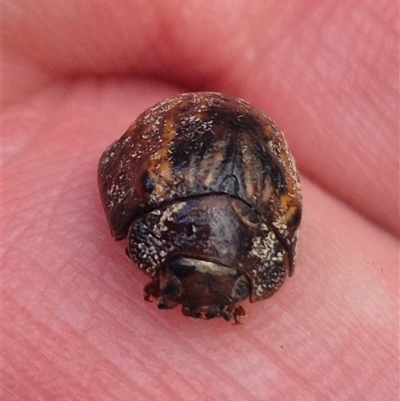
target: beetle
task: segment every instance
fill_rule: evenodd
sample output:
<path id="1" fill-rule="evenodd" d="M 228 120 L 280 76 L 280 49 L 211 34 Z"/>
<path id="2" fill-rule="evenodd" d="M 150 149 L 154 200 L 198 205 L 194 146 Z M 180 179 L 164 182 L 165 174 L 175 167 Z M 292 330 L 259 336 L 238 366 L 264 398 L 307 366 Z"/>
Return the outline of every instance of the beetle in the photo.
<path id="1" fill-rule="evenodd" d="M 239 323 L 246 314 L 240 302 L 247 298 L 252 302 L 268 298 L 280 288 L 286 277 L 294 272 L 297 241 L 302 210 L 301 186 L 295 163 L 282 133 L 269 117 L 243 100 L 215 92 L 194 92 L 178 95 L 163 101 L 144 111 L 120 138 L 102 154 L 98 169 L 98 181 L 102 201 L 111 231 L 116 240 L 127 238 L 127 256 L 152 279 L 144 288 L 146 300 L 158 299 L 158 309 L 171 309 L 180 304 L 184 315 L 207 319 L 219 317 Z"/>

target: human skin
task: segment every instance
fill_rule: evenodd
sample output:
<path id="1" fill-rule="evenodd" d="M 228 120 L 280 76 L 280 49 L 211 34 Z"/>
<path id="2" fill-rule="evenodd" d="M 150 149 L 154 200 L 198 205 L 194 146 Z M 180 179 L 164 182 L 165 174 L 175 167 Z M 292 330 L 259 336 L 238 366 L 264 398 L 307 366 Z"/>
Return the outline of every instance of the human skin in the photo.
<path id="1" fill-rule="evenodd" d="M 23 400 L 398 400 L 399 352 L 398 293 L 399 246 L 397 5 L 392 1 L 239 1 L 97 1 L 3 0 L 2 159 L 3 234 L 2 263 L 2 400 Z M 273 298 L 254 304 L 244 303 L 248 316 L 244 324 L 235 326 L 220 319 L 205 321 L 183 317 L 178 309 L 160 312 L 154 303 L 143 302 L 142 287 L 150 280 L 124 256 L 124 242 L 115 243 L 109 233 L 98 192 L 96 178 L 97 162 L 103 150 L 120 136 L 141 111 L 168 96 L 190 90 L 221 91 L 244 98 L 270 115 L 284 132 L 298 165 L 303 185 L 304 207 L 298 262 L 294 275 Z"/>

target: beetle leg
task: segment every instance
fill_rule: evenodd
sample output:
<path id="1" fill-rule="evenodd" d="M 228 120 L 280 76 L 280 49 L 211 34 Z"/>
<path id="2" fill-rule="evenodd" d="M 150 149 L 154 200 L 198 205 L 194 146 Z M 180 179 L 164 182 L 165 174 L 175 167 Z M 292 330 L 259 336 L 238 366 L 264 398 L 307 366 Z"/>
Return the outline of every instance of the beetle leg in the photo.
<path id="1" fill-rule="evenodd" d="M 200 318 L 202 317 L 202 313 L 194 309 L 189 307 L 190 306 L 182 305 L 182 313 L 184 316 L 188 316 L 196 318 Z"/>
<path id="2" fill-rule="evenodd" d="M 235 307 L 235 308 L 233 311 L 233 315 L 235 322 L 235 324 L 241 324 L 243 323 L 245 318 L 246 318 L 246 313 L 244 309 L 240 304 L 239 306 Z"/>
<path id="3" fill-rule="evenodd" d="M 154 280 L 145 285 L 144 290 L 144 300 L 147 301 L 152 302 L 154 298 L 158 298 L 160 296 L 159 287 L 159 283 Z"/>
<path id="4" fill-rule="evenodd" d="M 159 301 L 158 306 L 157 304 L 158 309 L 173 309 L 177 304 L 178 303 L 170 300 L 165 300 L 163 299 Z"/>

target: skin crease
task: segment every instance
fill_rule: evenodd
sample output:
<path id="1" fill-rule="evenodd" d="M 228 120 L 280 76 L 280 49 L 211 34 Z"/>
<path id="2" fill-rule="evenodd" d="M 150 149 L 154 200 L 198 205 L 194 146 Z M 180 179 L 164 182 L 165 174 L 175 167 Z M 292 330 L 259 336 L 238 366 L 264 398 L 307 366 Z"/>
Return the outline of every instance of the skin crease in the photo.
<path id="1" fill-rule="evenodd" d="M 221 1 L 216 4 L 203 1 L 132 1 L 104 2 L 67 0 L 62 2 L 5 0 L 3 4 L 3 122 L 2 176 L 3 180 L 2 325 L 2 399 L 7 400 L 245 400 L 397 400 L 399 383 L 398 266 L 398 62 L 395 51 L 398 34 L 396 5 L 389 1 Z M 268 113 L 283 130 L 300 168 L 304 198 L 304 213 L 296 272 L 272 299 L 250 305 L 244 302 L 248 317 L 244 325 L 234 326 L 220 319 L 206 322 L 183 317 L 179 310 L 163 311 L 142 300 L 142 287 L 150 280 L 125 257 L 123 242 L 115 243 L 109 234 L 96 183 L 97 162 L 102 151 L 123 133 L 140 111 L 166 97 L 189 90 L 216 90 L 244 98 Z"/>

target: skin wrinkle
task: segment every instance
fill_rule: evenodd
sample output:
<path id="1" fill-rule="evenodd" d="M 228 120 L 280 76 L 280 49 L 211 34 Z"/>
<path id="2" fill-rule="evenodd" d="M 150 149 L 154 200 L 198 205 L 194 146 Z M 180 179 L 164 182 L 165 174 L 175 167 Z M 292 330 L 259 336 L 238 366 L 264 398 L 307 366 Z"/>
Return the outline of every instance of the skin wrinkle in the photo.
<path id="1" fill-rule="evenodd" d="M 58 335 L 55 331 L 52 335 L 46 337 L 49 356 L 47 356 L 42 354 L 40 359 L 36 362 L 38 365 L 51 366 L 51 370 L 58 372 L 60 377 L 67 377 L 69 383 L 74 384 L 70 387 L 79 390 L 83 393 L 88 383 L 81 383 L 82 379 L 82 375 L 76 376 L 74 370 L 74 369 L 59 367 L 59 364 L 53 362 L 53 356 L 50 351 L 52 346 L 59 348 L 57 341 Z M 115 389 L 116 385 L 124 376 L 127 378 L 124 372 L 118 367 L 118 366 L 114 365 L 110 372 L 112 373 L 110 379 L 115 382 L 114 386 L 102 386 L 100 382 L 95 383 L 101 386 L 101 390 L 103 394 L 107 394 L 109 389 Z M 90 353 L 93 352 L 96 354 L 96 359 L 100 358 L 98 357 L 97 347 L 91 347 L 89 343 L 85 342 L 81 348 L 85 350 L 85 357 L 87 360 L 87 367 L 82 371 L 90 372 Z M 71 331 L 71 326 L 67 325 L 64 329 L 68 335 L 75 335 L 80 338 L 80 333 Z M 36 384 L 43 385 L 43 381 L 36 380 L 31 375 L 31 385 L 34 389 Z M 145 387 L 139 389 L 138 394 L 147 394 L 150 398 L 150 393 L 147 392 Z M 24 345 L 29 349 L 30 347 L 29 339 L 27 337 Z M 70 350 L 71 353 L 75 352 L 78 354 L 82 352 L 79 349 L 75 350 Z M 104 358 L 104 362 L 112 363 L 109 358 Z M 24 333 L 14 333 L 12 335 L 17 337 Z M 47 383 L 47 385 L 44 389 L 45 392 L 47 386 L 54 386 L 54 384 Z M 66 349 L 61 350 L 68 356 L 68 350 Z M 35 345 L 32 343 L 31 348 L 34 349 Z M 96 377 L 95 375 L 91 375 L 88 377 Z M 35 321 L 33 317 L 30 320 Z M 96 399 L 94 395 L 92 399 Z M 22 312 L 25 312 L 22 307 Z M 64 361 L 68 364 L 68 361 Z M 41 391 L 39 394 L 43 394 Z"/>
<path id="2" fill-rule="evenodd" d="M 231 373 L 229 367 L 225 369 L 221 367 L 218 367 L 217 372 L 212 373 L 216 378 L 217 384 L 226 385 L 229 387 L 229 383 L 235 382 L 241 386 L 235 389 L 236 395 L 240 394 L 240 399 L 253 399 L 253 391 L 249 386 L 246 380 L 241 380 Z M 206 355 L 204 355 L 204 350 L 201 346 L 200 349 L 196 349 L 195 357 L 200 363 L 203 367 L 201 369 L 207 370 L 209 365 L 213 363 L 213 358 L 210 358 Z M 186 337 L 178 330 L 174 329 L 174 334 L 179 340 L 180 347 L 184 348 L 188 351 L 194 347 L 191 342 L 187 341 Z M 228 397 L 228 394 L 223 392 L 219 395 L 220 390 L 215 393 L 215 398 L 218 399 L 225 396 Z M 209 355 L 215 355 L 210 348 Z M 181 372 L 177 372 L 179 377 L 182 377 Z M 198 390 L 200 394 L 202 390 L 201 387 Z M 170 328 L 166 327 L 164 328 L 168 330 Z"/>
<path id="3" fill-rule="evenodd" d="M 79 334 L 79 338 L 81 338 L 82 334 L 83 333 L 77 332 L 75 333 L 78 334 Z M 104 313 L 102 315 L 104 316 L 102 317 L 106 319 L 107 315 L 104 315 Z M 87 349 L 87 346 L 81 348 L 86 349 Z M 109 361 L 107 363 L 108 364 L 111 362 Z M 105 286 L 105 290 L 107 289 Z M 63 375 L 65 374 L 64 372 Z M 106 362 L 106 360 L 104 361 Z M 60 372 L 61 374 L 61 371 Z"/>

